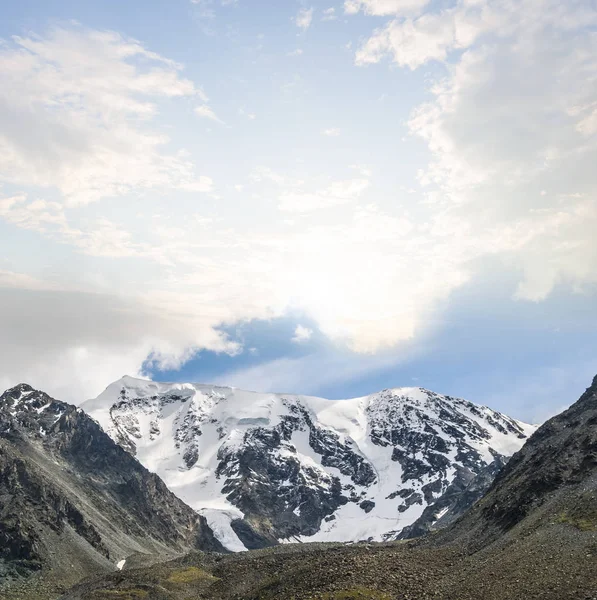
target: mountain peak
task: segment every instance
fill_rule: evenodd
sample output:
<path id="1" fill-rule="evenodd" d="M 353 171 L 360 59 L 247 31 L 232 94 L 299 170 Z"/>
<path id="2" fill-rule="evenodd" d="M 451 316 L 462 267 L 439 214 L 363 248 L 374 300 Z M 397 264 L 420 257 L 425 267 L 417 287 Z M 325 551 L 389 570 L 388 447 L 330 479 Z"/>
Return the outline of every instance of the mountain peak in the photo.
<path id="1" fill-rule="evenodd" d="M 12 398 L 19 397 L 26 394 L 29 394 L 36 391 L 32 386 L 26 383 L 20 383 L 7 389 L 0 395 L 0 399 L 8 398 L 8 397 Z"/>
<path id="2" fill-rule="evenodd" d="M 393 388 L 358 398 L 337 401 L 301 395 L 249 392 L 241 389 L 194 383 L 168 383 L 125 377 L 108 386 L 100 396 L 81 405 L 111 437 L 150 470 L 158 474 L 181 499 L 204 515 L 223 543 L 232 551 L 280 540 L 325 541 L 381 540 L 391 538 L 416 522 L 419 529 L 430 526 L 453 500 L 467 484 L 490 466 L 493 474 L 521 445 L 534 428 L 485 407 L 418 387 Z M 478 493 L 469 495 L 469 504 L 486 488 L 479 488 Z"/>

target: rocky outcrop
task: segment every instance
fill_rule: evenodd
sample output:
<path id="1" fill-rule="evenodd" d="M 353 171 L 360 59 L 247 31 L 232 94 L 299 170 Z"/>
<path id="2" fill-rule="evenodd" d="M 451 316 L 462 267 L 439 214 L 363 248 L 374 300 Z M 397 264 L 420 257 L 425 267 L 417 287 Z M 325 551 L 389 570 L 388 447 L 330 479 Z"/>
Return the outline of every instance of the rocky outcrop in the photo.
<path id="1" fill-rule="evenodd" d="M 94 571 L 115 569 L 117 563 L 134 552 L 170 556 L 195 548 L 222 550 L 205 521 L 171 492 L 156 474 L 151 473 L 101 430 L 99 425 L 80 409 L 56 400 L 24 383 L 4 392 L 0 397 L 0 578 L 5 583 L 36 571 L 60 573 L 60 579 L 71 580 Z"/>

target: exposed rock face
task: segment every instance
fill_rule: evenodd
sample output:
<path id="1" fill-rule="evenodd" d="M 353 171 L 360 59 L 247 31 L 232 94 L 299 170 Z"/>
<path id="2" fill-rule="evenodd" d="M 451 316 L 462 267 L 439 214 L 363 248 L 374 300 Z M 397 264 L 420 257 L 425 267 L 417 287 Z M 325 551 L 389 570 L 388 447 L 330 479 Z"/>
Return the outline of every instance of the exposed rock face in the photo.
<path id="1" fill-rule="evenodd" d="M 204 520 L 169 491 L 158 476 L 151 473 L 103 432 L 97 423 L 76 407 L 58 401 L 22 383 L 0 395 L 0 580 L 6 581 L 41 570 L 59 573 L 61 581 L 69 581 L 98 570 L 112 570 L 119 561 L 136 552 L 169 556 L 193 548 L 222 549 Z"/>
<path id="2" fill-rule="evenodd" d="M 217 536 L 231 551 L 285 540 L 318 541 L 379 540 L 418 535 L 439 524 L 450 522 L 478 499 L 509 456 L 520 448 L 534 428 L 484 407 L 419 388 L 398 388 L 351 400 L 336 401 L 293 395 L 264 394 L 197 384 L 162 384 L 126 377 L 113 384 L 97 398 L 82 405 L 124 449 L 135 455 L 148 469 L 161 475 L 172 491 L 206 516 Z"/>
<path id="3" fill-rule="evenodd" d="M 479 500 L 490 487 L 494 479 L 501 469 L 507 462 L 506 457 L 497 456 L 494 461 L 482 468 L 475 474 L 467 470 L 462 470 L 448 487 L 443 495 L 435 502 L 427 507 L 419 518 L 411 525 L 406 527 L 398 534 L 397 539 L 408 539 L 421 536 L 438 529 L 445 527 L 463 515 L 473 504 Z"/>
<path id="4" fill-rule="evenodd" d="M 575 404 L 565 411 L 543 424 L 530 438 L 520 451 L 516 453 L 495 479 L 484 497 L 469 513 L 440 536 L 439 540 L 459 539 L 474 548 L 487 546 L 517 526 L 532 527 L 544 526 L 546 522 L 575 524 L 581 529 L 597 531 L 597 375 L 591 385 Z"/>

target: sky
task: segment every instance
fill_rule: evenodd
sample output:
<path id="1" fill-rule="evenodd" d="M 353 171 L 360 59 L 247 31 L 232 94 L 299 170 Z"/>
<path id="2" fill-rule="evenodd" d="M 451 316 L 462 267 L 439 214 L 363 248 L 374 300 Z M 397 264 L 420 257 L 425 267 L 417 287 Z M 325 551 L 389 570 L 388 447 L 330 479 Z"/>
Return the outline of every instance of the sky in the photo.
<path id="1" fill-rule="evenodd" d="M 597 5 L 593 0 L 198 0 L 42 0 L 2 1 L 0 48 L 0 388 L 24 381 L 75 404 L 98 394 L 124 373 L 161 380 L 215 383 L 253 389 L 347 398 L 399 386 L 419 386 L 469 399 L 538 424 L 576 399 L 597 371 Z"/>

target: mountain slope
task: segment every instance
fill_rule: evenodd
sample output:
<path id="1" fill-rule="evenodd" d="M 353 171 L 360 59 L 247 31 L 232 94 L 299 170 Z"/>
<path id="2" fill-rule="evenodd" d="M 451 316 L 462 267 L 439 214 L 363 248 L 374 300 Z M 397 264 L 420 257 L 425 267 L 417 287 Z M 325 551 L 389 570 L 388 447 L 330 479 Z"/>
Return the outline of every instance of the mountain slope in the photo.
<path id="1" fill-rule="evenodd" d="M 397 388 L 361 398 L 337 401 L 285 394 L 265 394 L 198 384 L 167 384 L 125 377 L 109 386 L 100 396 L 81 405 L 119 443 L 151 471 L 159 474 L 174 493 L 205 516 L 218 537 L 230 551 L 252 548 L 287 540 L 320 541 L 379 540 L 418 534 L 436 525 L 439 519 L 454 519 L 483 493 L 495 472 L 535 429 L 485 407 L 418 388 Z"/>
<path id="2" fill-rule="evenodd" d="M 597 375 L 591 385 L 575 404 L 540 427 L 501 471 L 484 497 L 456 523 L 425 541 L 422 546 L 458 548 L 466 557 L 461 564 L 458 573 L 446 578 L 445 587 L 452 595 L 457 589 L 459 598 L 474 598 L 479 589 L 483 589 L 487 598 L 597 598 L 597 420 Z"/>
<path id="3" fill-rule="evenodd" d="M 485 496 L 459 520 L 436 534 L 406 543 L 332 545 L 314 544 L 294 545 L 218 557 L 196 554 L 160 566 L 156 569 L 125 572 L 122 577 L 107 577 L 78 586 L 64 596 L 64 600 L 104 599 L 124 596 L 136 590 L 144 590 L 146 600 L 179 600 L 198 597 L 214 600 L 276 600 L 282 598 L 332 600 L 359 598 L 366 600 L 429 600 L 433 598 L 471 600 L 595 600 L 597 593 L 597 377 L 576 404 L 541 427 L 503 469 Z"/>
<path id="4" fill-rule="evenodd" d="M 472 548 L 483 548 L 518 526 L 538 527 L 550 519 L 564 523 L 575 524 L 582 528 L 597 530 L 597 375 L 591 385 L 574 405 L 565 411 L 549 420 L 534 433 L 520 451 L 516 453 L 495 479 L 486 495 L 465 517 L 438 536 L 438 540 L 468 540 Z"/>
<path id="5" fill-rule="evenodd" d="M 119 562 L 136 553 L 169 557 L 194 548 L 221 549 L 204 520 L 169 491 L 157 475 L 151 473 L 109 438 L 93 420 L 76 407 L 58 401 L 22 383 L 0 395 L 0 583 L 5 585 L 34 573 L 41 574 L 40 583 L 52 590 L 52 582 L 73 582 L 90 573 L 116 569 Z"/>

